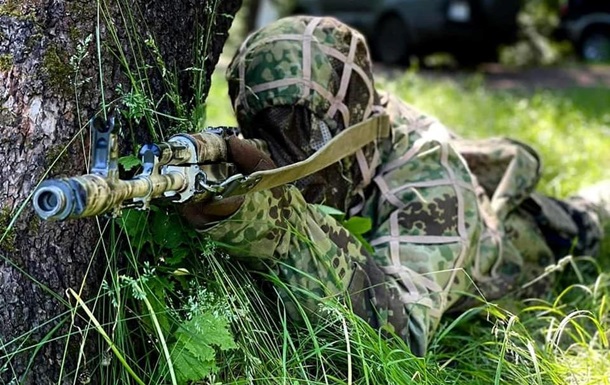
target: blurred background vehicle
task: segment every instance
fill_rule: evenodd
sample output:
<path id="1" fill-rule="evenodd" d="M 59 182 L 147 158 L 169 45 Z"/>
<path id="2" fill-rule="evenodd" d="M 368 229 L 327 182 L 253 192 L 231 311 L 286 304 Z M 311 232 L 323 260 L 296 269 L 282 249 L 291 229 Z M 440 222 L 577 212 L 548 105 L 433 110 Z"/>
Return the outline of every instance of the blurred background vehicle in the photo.
<path id="1" fill-rule="evenodd" d="M 557 35 L 560 38 L 565 38 L 569 40 L 573 43 L 578 54 L 584 61 L 591 62 L 610 62 L 610 0 L 567 0 L 561 8 L 561 21 Z"/>
<path id="2" fill-rule="evenodd" d="M 451 53 L 460 64 L 469 66 L 484 62 L 496 61 L 498 57 L 498 47 L 503 44 L 510 44 L 516 40 L 518 31 L 517 16 L 520 9 L 521 0 L 382 0 L 378 1 L 366 0 L 297 0 L 290 14 L 326 15 L 335 17 L 346 23 L 359 29 L 367 38 L 376 59 L 387 64 L 408 64 L 412 57 L 419 57 L 438 52 Z"/>

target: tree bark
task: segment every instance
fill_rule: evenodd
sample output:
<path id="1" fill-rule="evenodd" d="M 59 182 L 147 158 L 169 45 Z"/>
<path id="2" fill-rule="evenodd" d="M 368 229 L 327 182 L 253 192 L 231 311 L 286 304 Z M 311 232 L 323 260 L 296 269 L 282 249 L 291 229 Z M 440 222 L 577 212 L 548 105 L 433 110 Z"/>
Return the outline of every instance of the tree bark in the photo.
<path id="1" fill-rule="evenodd" d="M 0 0 L 0 314 L 0 383 L 47 384 L 73 383 L 80 344 L 77 335 L 68 344 L 66 336 L 71 320 L 65 290 L 70 287 L 88 299 L 99 290 L 106 262 L 97 256 L 96 246 L 103 236 L 95 219 L 45 223 L 35 216 L 28 198 L 39 181 L 46 177 L 79 175 L 86 172 L 87 134 L 81 127 L 100 107 L 103 86 L 106 100 L 111 100 L 119 83 L 127 84 L 121 65 L 105 44 L 101 46 L 101 62 L 97 61 L 96 30 L 98 23 L 98 2 L 67 0 Z M 137 11 L 136 25 L 142 36 L 152 35 L 169 69 L 178 69 L 180 90 L 183 100 L 192 101 L 192 91 L 188 85 L 193 72 L 181 70 L 192 67 L 196 36 L 192 33 L 197 25 L 210 26 L 211 43 L 206 53 L 204 99 L 209 88 L 210 78 L 228 34 L 232 19 L 241 4 L 241 0 L 189 0 L 155 1 L 140 0 L 130 2 Z M 127 34 L 120 22 L 119 0 L 108 0 L 105 5 L 114 18 L 121 42 Z M 158 74 L 153 74 L 152 89 L 158 96 L 163 91 Z M 101 20 L 98 31 L 101 41 L 108 39 L 108 29 Z M 78 64 L 74 59 L 79 57 L 79 44 L 88 55 Z M 87 36 L 94 36 L 87 45 Z"/>

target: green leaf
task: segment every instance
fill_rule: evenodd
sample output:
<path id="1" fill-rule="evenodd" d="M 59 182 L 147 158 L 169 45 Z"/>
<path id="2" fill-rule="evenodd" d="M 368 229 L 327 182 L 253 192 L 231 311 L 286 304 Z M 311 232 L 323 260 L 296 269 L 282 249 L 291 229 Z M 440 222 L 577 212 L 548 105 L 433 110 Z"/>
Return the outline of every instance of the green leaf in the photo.
<path id="1" fill-rule="evenodd" d="M 355 235 L 360 235 L 365 233 L 371 230 L 372 226 L 372 222 L 370 218 L 354 216 L 343 222 L 344 227 L 351 233 Z"/>
<path id="2" fill-rule="evenodd" d="M 127 171 L 131 171 L 132 169 L 141 165 L 141 160 L 137 157 L 134 155 L 129 155 L 127 156 L 123 156 L 118 159 L 118 163 Z"/>
<path id="3" fill-rule="evenodd" d="M 172 349 L 172 363 L 181 382 L 194 381 L 198 381 L 217 371 L 216 360 L 216 349 L 223 350 L 227 350 L 236 348 L 232 335 L 229 330 L 227 320 L 209 313 L 205 313 L 196 316 L 192 319 L 179 326 L 181 327 L 176 333 L 177 340 Z"/>
<path id="4" fill-rule="evenodd" d="M 139 250 L 147 243 L 152 243 L 153 238 L 150 230 L 148 217 L 149 213 L 136 210 L 126 210 L 122 217 L 118 218 L 117 221 L 119 225 L 128 236 L 134 247 Z"/>
<path id="5" fill-rule="evenodd" d="M 169 214 L 162 212 L 158 212 L 153 214 L 153 219 L 151 229 L 154 242 L 158 245 L 170 249 L 174 249 L 188 241 L 189 237 L 184 233 L 186 232 L 177 214 Z"/>
<path id="6" fill-rule="evenodd" d="M 173 358 L 173 364 L 180 384 L 181 383 L 186 383 L 189 381 L 196 381 L 204 379 L 207 376 L 216 372 L 217 371 L 217 367 L 214 361 L 202 359 L 201 354 L 214 356 L 214 350 L 207 346 L 201 346 L 197 347 L 193 344 L 178 343 L 174 348 L 174 353 L 177 357 Z"/>
<path id="7" fill-rule="evenodd" d="M 323 213 L 334 217 L 338 220 L 341 221 L 345 217 L 345 213 L 333 207 L 320 204 L 319 204 L 317 205 L 316 205 L 320 210 Z"/>
<path id="8" fill-rule="evenodd" d="M 170 251 L 170 255 L 165 258 L 165 261 L 168 265 L 173 266 L 177 265 L 184 261 L 188 256 L 193 255 L 193 249 L 186 247 L 178 247 Z"/>
<path id="9" fill-rule="evenodd" d="M 366 233 L 372 229 L 372 220 L 369 218 L 355 216 L 343 221 L 343 225 L 355 238 L 359 240 L 366 250 L 370 252 L 370 253 L 374 253 L 374 249 L 369 243 L 362 235 Z"/>

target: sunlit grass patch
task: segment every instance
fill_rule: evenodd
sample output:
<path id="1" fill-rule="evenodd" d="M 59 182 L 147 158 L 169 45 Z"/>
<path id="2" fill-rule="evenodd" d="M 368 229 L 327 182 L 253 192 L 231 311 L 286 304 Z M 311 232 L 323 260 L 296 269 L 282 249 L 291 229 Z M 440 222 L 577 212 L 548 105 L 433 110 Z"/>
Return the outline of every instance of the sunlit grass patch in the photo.
<path id="1" fill-rule="evenodd" d="M 218 66 L 212 76 L 212 83 L 206 103 L 206 113 L 207 119 L 206 124 L 212 126 L 221 126 L 223 125 L 236 126 L 237 124 L 233 111 L 228 93 L 227 82 L 225 78 L 225 68 Z"/>

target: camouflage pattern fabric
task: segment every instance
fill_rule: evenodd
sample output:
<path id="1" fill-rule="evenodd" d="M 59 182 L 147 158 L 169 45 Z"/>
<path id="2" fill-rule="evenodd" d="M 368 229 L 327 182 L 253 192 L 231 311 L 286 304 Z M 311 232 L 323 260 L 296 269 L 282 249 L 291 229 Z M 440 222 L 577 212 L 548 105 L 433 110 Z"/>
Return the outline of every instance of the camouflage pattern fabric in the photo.
<path id="1" fill-rule="evenodd" d="M 230 92 L 243 135 L 268 140 L 275 161 L 283 159 L 281 143 L 302 148 L 301 157 L 314 152 L 310 139 L 334 135 L 341 129 L 378 112 L 390 115 L 392 135 L 337 168 L 345 177 L 347 168 L 355 166 L 361 175 L 359 182 L 351 184 L 349 204 L 334 207 L 373 219 L 374 227 L 367 239 L 375 250 L 369 254 L 360 242 L 315 203 L 323 202 L 305 199 L 299 190 L 291 185 L 247 195 L 241 208 L 231 217 L 202 229 L 237 258 L 256 263 L 264 262 L 278 274 L 285 286 L 282 290 L 290 315 L 296 319 L 304 315 L 295 304 L 301 304 L 307 314 L 317 314 L 320 304 L 331 297 L 348 300 L 355 312 L 376 327 L 404 338 L 415 354 L 423 355 L 443 313 L 473 305 L 472 295 L 492 299 L 523 288 L 536 291 L 544 290 L 549 280 L 534 280 L 536 275 L 557 258 L 558 244 L 576 239 L 582 253 L 595 252 L 600 224 L 583 207 L 533 194 L 541 170 L 537 154 L 525 144 L 506 139 L 468 141 L 457 137 L 437 121 L 390 95 L 375 93 L 368 52 L 358 33 L 334 19 L 299 17 L 282 19 L 248 37 L 228 69 Z M 354 97 L 352 76 L 359 77 L 366 86 Z M 311 115 L 299 120 L 286 113 L 288 107 Z M 583 217 L 590 219 L 591 232 L 579 232 Z M 289 118 L 268 119 L 272 111 L 280 111 Z M 330 186 L 347 182 L 340 178 L 325 180 Z M 302 141 L 290 142 L 294 133 L 304 134 Z M 333 64 L 329 57 L 342 59 L 343 65 Z M 265 115 L 267 125 L 258 124 L 260 115 Z M 292 123 L 274 125 L 286 119 Z"/>

